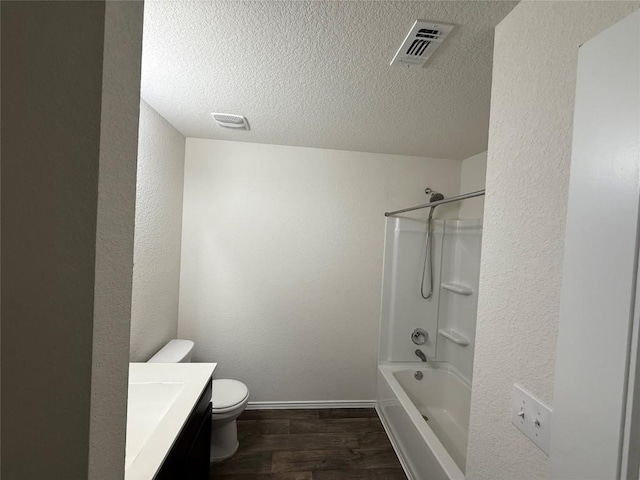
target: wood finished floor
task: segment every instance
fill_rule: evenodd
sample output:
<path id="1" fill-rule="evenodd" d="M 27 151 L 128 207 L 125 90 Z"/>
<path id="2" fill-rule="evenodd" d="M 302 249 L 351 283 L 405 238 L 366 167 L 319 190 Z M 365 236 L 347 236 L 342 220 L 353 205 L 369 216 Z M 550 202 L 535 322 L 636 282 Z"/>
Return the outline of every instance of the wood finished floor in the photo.
<path id="1" fill-rule="evenodd" d="M 238 452 L 229 460 L 220 464 L 212 464 L 210 480 L 407 480 L 405 475 L 374 409 L 312 409 L 306 410 L 252 410 L 243 412 L 237 421 L 240 446 Z"/>

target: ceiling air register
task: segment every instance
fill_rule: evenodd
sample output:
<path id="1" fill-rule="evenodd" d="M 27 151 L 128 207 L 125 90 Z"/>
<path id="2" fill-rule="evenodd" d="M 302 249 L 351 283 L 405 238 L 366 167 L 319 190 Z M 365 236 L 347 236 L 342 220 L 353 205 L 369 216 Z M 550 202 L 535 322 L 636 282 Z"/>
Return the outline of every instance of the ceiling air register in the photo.
<path id="1" fill-rule="evenodd" d="M 250 129 L 249 124 L 246 117 L 239 115 L 224 113 L 211 113 L 212 117 L 219 126 L 225 128 L 231 128 L 235 129 L 248 130 Z"/>
<path id="2" fill-rule="evenodd" d="M 427 61 L 453 28 L 453 25 L 433 22 L 424 20 L 416 20 L 401 46 L 391 62 L 391 65 L 424 66 Z"/>

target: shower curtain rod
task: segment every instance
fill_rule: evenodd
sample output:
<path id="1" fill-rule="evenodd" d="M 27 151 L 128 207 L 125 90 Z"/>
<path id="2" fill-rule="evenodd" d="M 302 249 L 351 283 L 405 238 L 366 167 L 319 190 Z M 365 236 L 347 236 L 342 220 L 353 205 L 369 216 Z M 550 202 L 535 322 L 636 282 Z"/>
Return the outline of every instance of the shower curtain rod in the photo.
<path id="1" fill-rule="evenodd" d="M 421 209 L 431 207 L 435 207 L 439 205 L 450 203 L 454 202 L 483 195 L 485 194 L 485 189 L 476 191 L 452 197 L 446 198 L 442 200 L 432 202 L 421 205 L 416 206 L 394 211 L 389 212 L 385 212 L 385 216 L 390 216 L 398 214 Z"/>

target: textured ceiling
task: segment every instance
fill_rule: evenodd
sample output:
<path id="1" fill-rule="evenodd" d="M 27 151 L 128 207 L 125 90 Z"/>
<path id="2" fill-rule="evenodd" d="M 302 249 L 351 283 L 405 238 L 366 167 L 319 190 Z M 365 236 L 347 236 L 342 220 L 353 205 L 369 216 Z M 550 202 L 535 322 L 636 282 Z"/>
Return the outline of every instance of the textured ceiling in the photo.
<path id="1" fill-rule="evenodd" d="M 517 3 L 502 1 L 181 1 L 146 0 L 145 5 L 142 77 L 142 97 L 186 136 L 348 150 L 463 159 L 486 149 L 488 128 L 494 28 Z M 389 63 L 415 20 L 419 18 L 458 25 L 423 68 L 389 67 Z M 247 116 L 252 130 L 240 131 L 219 128 L 212 120 L 210 112 L 236 113 Z"/>

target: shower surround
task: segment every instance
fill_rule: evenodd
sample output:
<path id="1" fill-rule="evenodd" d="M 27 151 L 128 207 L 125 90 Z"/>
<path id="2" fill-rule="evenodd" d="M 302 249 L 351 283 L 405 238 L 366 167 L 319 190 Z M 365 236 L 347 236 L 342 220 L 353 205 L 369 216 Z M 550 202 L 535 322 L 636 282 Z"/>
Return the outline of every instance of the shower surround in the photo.
<path id="1" fill-rule="evenodd" d="M 465 470 L 475 335 L 475 327 L 482 230 L 480 220 L 435 220 L 432 225 L 433 296 L 425 301 L 419 292 L 423 277 L 427 225 L 425 221 L 390 216 L 387 221 L 383 281 L 381 327 L 378 373 L 377 404 L 378 411 L 409 478 L 463 479 Z M 429 333 L 427 341 L 417 346 L 412 340 L 412 333 L 418 327 Z M 416 348 L 426 355 L 426 363 L 417 357 Z"/>

